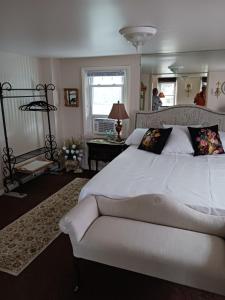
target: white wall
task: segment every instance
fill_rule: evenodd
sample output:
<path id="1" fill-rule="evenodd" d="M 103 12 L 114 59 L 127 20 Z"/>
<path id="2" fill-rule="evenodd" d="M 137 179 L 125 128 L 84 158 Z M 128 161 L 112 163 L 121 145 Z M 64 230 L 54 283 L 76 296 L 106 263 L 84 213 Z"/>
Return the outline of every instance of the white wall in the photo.
<path id="1" fill-rule="evenodd" d="M 209 72 L 208 77 L 207 97 L 207 106 L 208 108 L 213 110 L 225 112 L 225 94 L 221 93 L 219 97 L 217 98 L 215 95 L 216 85 L 218 81 L 222 84 L 225 80 L 225 72 Z"/>
<path id="2" fill-rule="evenodd" d="M 15 156 L 16 155 L 27 152 L 42 146 L 44 142 L 44 130 L 42 114 L 31 112 L 22 112 L 17 108 L 21 105 L 27 103 L 27 98 L 18 100 L 4 100 L 4 104 L 6 119 L 9 142 L 9 146 L 13 148 Z M 14 88 L 33 88 L 36 84 L 45 82 L 47 71 L 46 73 L 46 68 L 48 68 L 47 60 L 12 54 L 0 52 L 0 82 L 2 83 L 6 81 L 10 82 Z M 1 152 L 5 144 L 3 130 L 2 116 L 0 114 L 0 144 Z M 2 173 L 0 170 L 0 190 L 2 187 Z"/>
<path id="3" fill-rule="evenodd" d="M 59 96 L 59 112 L 58 117 L 60 137 L 61 142 L 68 138 L 74 137 L 78 138 L 83 136 L 83 110 L 82 87 L 81 69 L 91 67 L 99 67 L 126 66 L 130 66 L 130 78 L 128 96 L 129 94 L 128 105 L 128 113 L 130 117 L 129 128 L 134 128 L 135 113 L 139 108 L 140 71 L 140 55 L 128 55 L 126 56 L 96 57 L 92 58 L 63 59 L 55 60 L 54 63 L 55 72 L 54 77 L 56 78 Z M 63 91 L 64 88 L 79 88 L 80 105 L 78 108 L 74 107 L 65 107 Z"/>

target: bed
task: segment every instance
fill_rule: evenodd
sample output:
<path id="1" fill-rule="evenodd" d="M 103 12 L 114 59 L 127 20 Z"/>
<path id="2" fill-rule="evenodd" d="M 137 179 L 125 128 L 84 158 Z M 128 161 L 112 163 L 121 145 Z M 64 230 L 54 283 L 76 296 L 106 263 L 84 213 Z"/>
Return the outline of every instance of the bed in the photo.
<path id="1" fill-rule="evenodd" d="M 197 209 L 208 211 L 211 209 L 211 213 L 219 212 L 225 214 L 224 188 L 225 182 L 225 155 L 219 155 L 216 157 L 197 157 L 195 158 L 191 155 L 180 155 L 176 154 L 166 155 L 159 155 L 138 150 L 136 145 L 131 145 L 128 149 L 107 166 L 91 180 L 86 185 L 82 190 L 80 196 L 80 201 L 89 195 L 103 195 L 113 199 L 118 199 L 147 194 L 165 194 Z"/>
<path id="2" fill-rule="evenodd" d="M 177 106 L 160 111 L 149 113 L 137 113 L 136 120 L 136 129 L 126 141 L 130 146 L 103 169 L 86 184 L 81 191 L 78 204 L 60 220 L 60 228 L 64 233 L 69 234 L 73 249 L 74 257 L 92 261 L 140 273 L 200 289 L 220 294 L 225 296 L 225 274 L 224 270 L 225 262 L 225 203 L 223 190 L 225 185 L 225 154 L 193 156 L 193 148 L 186 132 L 188 125 L 197 126 L 210 126 L 218 123 L 222 142 L 225 146 L 225 114 L 194 106 Z M 173 129 L 161 155 L 137 149 L 144 134 L 148 128 L 171 127 L 173 124 Z M 179 130 L 185 134 L 176 135 Z M 175 136 L 179 136 L 177 145 Z"/>
<path id="3" fill-rule="evenodd" d="M 223 196 L 225 183 L 225 154 L 217 155 L 207 155 L 194 157 L 192 153 L 182 153 L 172 152 L 159 155 L 137 149 L 138 145 L 131 144 L 130 147 L 110 163 L 106 167 L 84 186 L 80 194 L 79 201 L 90 195 L 102 195 L 114 199 L 118 199 L 146 194 L 164 194 L 173 198 L 198 210 L 211 214 L 225 215 L 225 201 Z M 207 109 L 189 105 L 190 106 L 176 106 L 156 112 L 148 113 L 137 113 L 136 118 L 136 127 L 140 128 L 161 127 L 165 124 L 182 125 L 197 125 L 208 126 L 218 124 L 220 132 L 225 130 L 225 114 L 211 111 Z"/>

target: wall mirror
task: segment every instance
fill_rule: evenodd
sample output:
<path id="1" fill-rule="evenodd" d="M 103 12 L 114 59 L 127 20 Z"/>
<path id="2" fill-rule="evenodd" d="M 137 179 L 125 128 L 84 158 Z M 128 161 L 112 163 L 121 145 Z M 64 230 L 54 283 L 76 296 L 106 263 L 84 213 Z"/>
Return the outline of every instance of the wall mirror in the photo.
<path id="1" fill-rule="evenodd" d="M 76 88 L 65 88 L 64 90 L 64 94 L 65 106 L 72 107 L 79 107 L 79 100 L 78 89 Z"/>
<path id="2" fill-rule="evenodd" d="M 152 90 L 155 86 L 157 88 L 162 97 L 160 98 L 164 106 L 169 106 L 183 104 L 194 104 L 195 95 L 200 92 L 203 85 L 208 87 L 207 88 L 206 98 L 215 92 L 209 84 L 210 76 L 210 72 L 225 72 L 225 50 L 218 50 L 216 51 L 206 51 L 192 52 L 176 53 L 154 54 L 143 54 L 141 57 L 141 86 L 146 88 L 144 103 L 142 98 L 142 110 L 151 110 L 152 105 L 151 101 L 152 95 Z M 207 105 L 207 99 L 206 101 L 206 107 Z"/>

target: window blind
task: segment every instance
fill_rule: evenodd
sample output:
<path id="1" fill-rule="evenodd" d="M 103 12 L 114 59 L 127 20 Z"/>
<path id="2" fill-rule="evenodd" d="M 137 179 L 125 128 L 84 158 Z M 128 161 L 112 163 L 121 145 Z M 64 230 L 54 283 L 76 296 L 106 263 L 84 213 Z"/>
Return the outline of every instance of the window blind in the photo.
<path id="1" fill-rule="evenodd" d="M 207 83 L 207 77 L 202 77 L 202 83 Z"/>
<path id="2" fill-rule="evenodd" d="M 88 77 L 93 77 L 97 76 L 101 77 L 106 76 L 125 76 L 125 71 L 123 70 L 107 71 L 103 70 L 105 71 L 99 71 L 93 70 L 95 71 L 88 71 L 87 74 Z"/>
<path id="3" fill-rule="evenodd" d="M 172 82 L 176 82 L 176 79 L 178 78 L 174 77 L 168 77 L 166 78 L 158 78 L 158 83 L 165 83 Z"/>

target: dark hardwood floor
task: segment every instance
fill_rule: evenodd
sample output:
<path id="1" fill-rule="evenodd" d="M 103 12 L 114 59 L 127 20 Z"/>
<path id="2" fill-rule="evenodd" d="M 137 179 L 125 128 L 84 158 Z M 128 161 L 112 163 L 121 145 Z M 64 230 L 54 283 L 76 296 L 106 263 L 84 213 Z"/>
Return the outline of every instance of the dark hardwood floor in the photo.
<path id="1" fill-rule="evenodd" d="M 43 252 L 17 277 L 1 272 L 0 273 L 0 299 L 7 300 L 15 299 L 20 300 L 62 300 L 105 299 L 109 300 L 122 299 L 151 299 L 156 300 L 160 299 L 167 300 L 224 300 L 225 298 L 220 296 L 175 284 L 154 278 L 90 262 L 83 260 L 80 261 L 81 277 L 81 285 L 78 293 L 73 292 L 75 273 L 73 266 L 73 258 L 71 245 L 68 236 L 62 234 Z M 4 227 L 32 208 L 58 190 L 63 186 L 76 177 L 73 173 L 69 174 L 64 174 L 58 175 L 43 175 L 23 185 L 19 190 L 28 194 L 27 198 L 21 199 L 4 196 L 0 196 L 0 228 Z M 78 177 L 92 177 L 94 173 L 86 171 Z"/>

